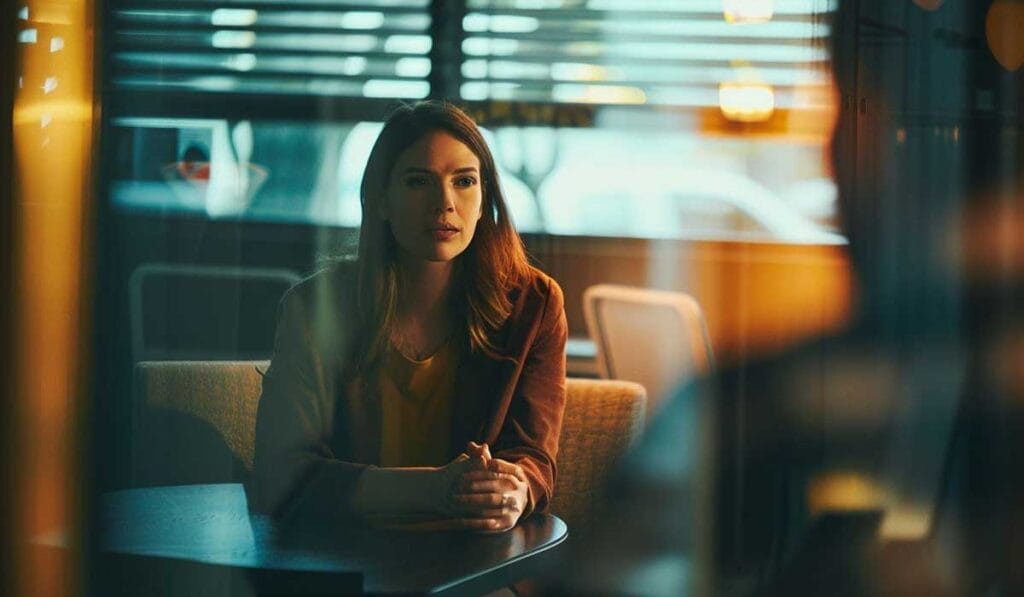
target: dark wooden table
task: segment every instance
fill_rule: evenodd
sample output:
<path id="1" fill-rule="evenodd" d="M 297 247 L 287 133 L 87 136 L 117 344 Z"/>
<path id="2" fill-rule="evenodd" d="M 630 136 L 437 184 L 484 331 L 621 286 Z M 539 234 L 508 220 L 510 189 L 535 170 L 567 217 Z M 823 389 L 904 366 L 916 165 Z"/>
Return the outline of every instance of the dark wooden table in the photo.
<path id="1" fill-rule="evenodd" d="M 100 526 L 104 551 L 123 558 L 111 567 L 122 570 L 142 560 L 154 571 L 153 563 L 176 563 L 178 570 L 138 574 L 111 582 L 112 586 L 127 594 L 157 590 L 161 593 L 248 594 L 274 593 L 314 594 L 359 592 L 384 593 L 482 594 L 534 574 L 550 563 L 554 549 L 567 538 L 567 526 L 552 515 L 533 515 L 509 532 L 491 535 L 444 531 L 420 532 L 379 530 L 330 524 L 280 527 L 265 517 L 249 514 L 244 490 L 240 484 L 214 484 L 131 489 L 106 494 L 102 497 Z M 211 571 L 231 571 L 232 578 L 210 581 Z M 207 578 L 189 582 L 183 575 Z M 125 588 L 126 584 L 143 583 L 137 589 Z M 182 587 L 178 591 L 167 588 L 176 583 Z"/>

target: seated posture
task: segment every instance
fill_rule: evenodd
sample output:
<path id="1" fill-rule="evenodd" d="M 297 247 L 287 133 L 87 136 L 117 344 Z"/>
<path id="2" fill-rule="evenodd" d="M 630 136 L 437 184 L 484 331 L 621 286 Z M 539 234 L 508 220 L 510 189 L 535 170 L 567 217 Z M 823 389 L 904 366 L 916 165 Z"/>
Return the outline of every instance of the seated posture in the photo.
<path id="1" fill-rule="evenodd" d="M 374 523 L 495 531 L 511 529 L 519 519 L 549 506 L 555 479 L 557 444 L 565 401 L 565 347 L 567 331 L 562 292 L 554 281 L 528 264 L 521 240 L 512 225 L 491 154 L 478 128 L 468 116 L 449 104 L 426 102 L 398 109 L 386 123 L 371 152 L 361 186 L 362 218 L 358 256 L 311 277 L 288 291 L 280 303 L 272 364 L 265 376 L 257 420 L 254 477 L 250 502 L 256 510 L 289 519 L 359 518 Z"/>

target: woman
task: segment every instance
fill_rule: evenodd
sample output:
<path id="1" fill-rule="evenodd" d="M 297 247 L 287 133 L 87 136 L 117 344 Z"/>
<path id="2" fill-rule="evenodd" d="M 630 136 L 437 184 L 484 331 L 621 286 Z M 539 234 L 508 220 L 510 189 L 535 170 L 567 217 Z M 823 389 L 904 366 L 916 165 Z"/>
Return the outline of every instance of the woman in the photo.
<path id="1" fill-rule="evenodd" d="M 552 279 L 528 265 L 522 244 L 510 221 L 492 156 L 473 120 L 456 108 L 445 103 L 424 102 L 398 109 L 386 123 L 371 152 L 360 190 L 363 215 L 358 258 L 307 279 L 287 292 L 280 305 L 272 366 L 266 374 L 258 413 L 253 491 L 254 508 L 281 517 L 360 517 L 374 522 L 443 521 L 443 526 L 488 531 L 505 531 L 531 512 L 548 508 L 554 484 L 557 443 L 565 400 L 565 346 L 567 330 L 561 290 Z"/>

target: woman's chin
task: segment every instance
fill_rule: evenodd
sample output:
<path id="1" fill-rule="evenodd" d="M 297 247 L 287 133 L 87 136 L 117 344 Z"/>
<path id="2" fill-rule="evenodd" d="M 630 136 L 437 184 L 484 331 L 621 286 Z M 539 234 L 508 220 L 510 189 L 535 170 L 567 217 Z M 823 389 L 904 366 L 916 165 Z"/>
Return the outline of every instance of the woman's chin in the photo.
<path id="1" fill-rule="evenodd" d="M 462 252 L 456 253 L 445 253 L 439 253 L 432 256 L 426 260 L 432 263 L 450 263 L 454 261 Z"/>
<path id="2" fill-rule="evenodd" d="M 442 244 L 433 248 L 433 250 L 427 253 L 426 260 L 433 262 L 452 262 L 464 252 L 465 247 L 461 246 L 456 247 L 449 244 Z"/>

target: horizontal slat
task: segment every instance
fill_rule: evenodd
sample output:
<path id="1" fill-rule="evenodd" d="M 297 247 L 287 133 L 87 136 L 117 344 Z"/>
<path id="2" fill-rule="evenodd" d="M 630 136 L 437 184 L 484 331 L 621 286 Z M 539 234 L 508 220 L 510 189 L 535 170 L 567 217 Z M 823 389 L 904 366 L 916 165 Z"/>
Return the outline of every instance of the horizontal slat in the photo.
<path id="1" fill-rule="evenodd" d="M 492 16 L 509 16 L 535 18 L 553 22 L 557 21 L 569 23 L 593 20 L 614 21 L 618 20 L 647 21 L 677 20 L 684 19 L 689 22 L 710 23 L 720 23 L 724 21 L 720 3 L 718 11 L 687 11 L 683 10 L 669 11 L 626 11 L 596 10 L 584 8 L 542 9 L 519 9 L 513 10 L 489 8 L 471 8 L 470 13 Z M 816 23 L 822 21 L 822 13 L 801 13 L 775 14 L 771 21 L 778 23 Z"/>
<path id="2" fill-rule="evenodd" d="M 371 80 L 392 79 L 396 81 L 418 81 L 421 77 L 401 77 L 384 69 L 363 71 L 357 74 L 346 74 L 324 70 L 275 70 L 270 68 L 248 70 L 241 73 L 236 69 L 222 65 L 193 65 L 169 64 L 157 74 L 150 74 L 147 78 L 146 73 L 153 73 L 151 69 L 119 68 L 119 79 L 129 79 L 134 76 L 142 80 L 160 81 L 165 84 L 187 77 L 207 77 L 230 78 L 243 87 L 245 81 L 269 80 L 314 81 L 343 80 L 347 83 L 364 83 Z M 666 93 L 673 90 L 698 89 L 717 91 L 720 81 L 691 79 L 667 84 L 663 81 L 624 80 L 620 81 L 527 81 L 519 79 L 489 79 L 475 84 L 480 85 L 493 85 L 497 88 L 514 88 L 531 93 L 536 90 L 549 90 L 558 86 L 629 87 L 638 89 L 645 93 Z M 772 86 L 776 93 L 788 93 L 798 89 L 806 91 L 814 89 L 821 92 L 828 83 L 824 81 L 783 84 L 764 81 Z"/>
<path id="3" fill-rule="evenodd" d="M 181 32 L 140 33 L 127 31 L 114 33 L 114 46 L 124 50 L 147 48 L 201 49 L 206 48 L 229 48 L 235 50 L 259 51 L 281 49 L 302 53 L 343 52 L 365 54 L 376 52 L 401 56 L 425 55 L 429 50 L 430 37 L 422 36 L 409 40 L 396 40 L 394 36 L 387 38 L 379 38 L 370 35 L 342 33 L 338 34 L 289 34 L 271 33 L 265 34 L 241 31 L 205 33 Z"/>
<path id="4" fill-rule="evenodd" d="M 317 72 L 313 70 L 301 71 L 275 71 L 271 70 L 239 72 L 230 68 L 175 66 L 155 73 L 151 70 L 125 68 L 118 71 L 118 80 L 128 80 L 139 76 L 142 80 L 161 81 L 169 81 L 183 77 L 228 77 L 238 82 L 238 86 L 243 87 L 247 81 L 259 81 L 263 78 L 290 82 L 307 80 L 318 85 L 317 81 L 343 81 L 347 83 L 364 83 L 371 80 L 391 79 L 416 82 L 421 81 L 421 77 L 398 78 L 393 72 L 369 72 L 357 75 L 346 75 L 338 73 Z"/>
<path id="5" fill-rule="evenodd" d="M 718 37 L 697 35 L 646 33 L 642 32 L 610 35 L 576 34 L 548 31 L 527 33 L 470 33 L 466 35 L 466 40 L 488 40 L 498 42 L 565 44 L 579 43 L 600 45 L 623 44 L 656 44 L 675 45 L 680 43 L 701 44 L 760 45 L 794 46 L 798 47 L 813 46 L 824 47 L 826 39 L 822 38 L 803 38 L 799 37 L 779 38 L 762 38 L 739 35 Z"/>
<path id="6" fill-rule="evenodd" d="M 405 29 L 383 28 L 370 31 L 340 29 L 336 27 L 326 27 L 311 20 L 308 24 L 291 26 L 241 26 L 215 25 L 196 23 L 134 23 L 129 26 L 118 28 L 118 35 L 137 35 L 142 36 L 154 34 L 171 35 L 185 33 L 189 35 L 230 31 L 252 32 L 258 35 L 278 35 L 282 34 L 311 35 L 338 35 L 363 37 L 367 36 L 385 39 L 398 35 L 403 36 L 427 36 L 427 29 Z"/>
<path id="7" fill-rule="evenodd" d="M 528 54 L 520 53 L 512 56 L 470 56 L 463 62 L 463 66 L 476 62 L 502 62 L 506 61 L 527 64 L 532 64 L 548 66 L 557 63 L 591 64 L 598 67 L 609 68 L 633 68 L 645 66 L 658 69 L 676 67 L 720 68 L 733 67 L 736 61 L 726 56 L 721 55 L 702 58 L 681 59 L 674 57 L 660 57 L 600 56 L 599 61 L 589 57 L 572 57 L 564 59 L 550 54 L 536 53 Z M 783 61 L 758 59 L 749 61 L 750 65 L 760 68 L 779 69 L 820 70 L 826 65 L 824 59 L 804 61 Z"/>
<path id="8" fill-rule="evenodd" d="M 149 35 L 185 35 L 208 34 L 224 31 L 251 32 L 259 36 L 270 35 L 293 34 L 300 35 L 369 36 L 384 40 L 394 36 L 427 36 L 427 30 L 384 28 L 370 31 L 352 30 L 322 26 L 313 20 L 303 26 L 222 26 L 207 24 L 185 24 L 177 25 L 166 23 L 134 23 L 129 26 L 119 28 L 118 35 L 144 36 Z"/>
<path id="9" fill-rule="evenodd" d="M 113 61 L 118 73 L 145 73 L 158 69 L 162 72 L 219 73 L 233 73 L 239 76 L 253 76 L 261 74 L 278 74 L 290 76 L 360 76 L 370 78 L 388 77 L 411 78 L 423 78 L 429 74 L 430 62 L 424 58 L 404 58 L 397 60 L 368 60 L 361 56 L 338 57 L 268 56 L 257 56 L 253 54 L 215 54 L 197 53 L 163 54 L 134 52 L 118 54 Z"/>
<path id="10" fill-rule="evenodd" d="M 469 100 L 491 100 L 554 103 L 638 104 L 655 105 L 702 107 L 718 106 L 719 99 L 717 86 L 685 86 L 640 88 L 626 85 L 575 84 L 563 83 L 543 86 L 522 84 L 514 85 L 478 83 L 465 83 L 462 89 L 463 98 Z M 801 104 L 793 87 L 776 90 L 775 107 L 793 107 Z"/>
<path id="11" fill-rule="evenodd" d="M 379 3 L 367 2 L 363 0 L 300 0 L 285 2 L 281 0 L 116 0 L 110 4 L 116 9 L 165 8 L 174 10 L 216 7 L 245 8 L 251 7 L 261 9 L 265 8 L 295 10 L 313 9 L 320 10 L 326 8 L 350 11 L 374 11 L 389 14 L 401 14 L 405 13 L 422 14 L 429 8 L 430 0 L 408 0 L 392 2 L 383 1 Z"/>
<path id="12" fill-rule="evenodd" d="M 294 79 L 286 77 L 237 77 L 229 75 L 190 76 L 169 73 L 161 76 L 143 75 L 137 76 L 117 75 L 112 78 L 114 85 L 127 88 L 150 89 L 189 90 L 200 93 L 215 92 L 313 95 L 421 99 L 429 93 L 429 86 L 425 81 L 389 79 L 367 79 L 363 80 L 337 77 L 309 77 L 302 79 Z"/>
<path id="13" fill-rule="evenodd" d="M 471 38 L 463 41 L 463 49 L 468 59 L 479 57 L 506 58 L 512 59 L 545 57 L 550 60 L 557 61 L 579 58 L 608 60 L 623 59 L 667 60 L 707 60 L 718 59 L 781 62 L 814 62 L 827 60 L 827 53 L 824 48 L 801 46 L 790 46 L 758 43 L 753 44 L 697 43 L 635 43 L 595 42 L 571 43 L 490 40 L 483 38 Z"/>
<path id="14" fill-rule="evenodd" d="M 594 41 L 627 39 L 639 35 L 670 38 L 797 40 L 825 39 L 831 30 L 826 24 L 814 22 L 798 23 L 772 21 L 756 24 L 735 25 L 724 22 L 720 17 L 716 20 L 696 20 L 676 17 L 655 19 L 627 16 L 605 19 L 596 18 L 556 19 L 511 16 L 507 15 L 489 16 L 481 13 L 470 13 L 463 20 L 464 30 L 471 35 L 492 36 L 515 38 L 522 36 L 554 37 L 569 40 L 584 38 Z"/>
<path id="15" fill-rule="evenodd" d="M 529 2 L 525 3 L 520 0 L 467 0 L 467 7 L 471 10 L 490 10 L 506 12 L 556 12 L 570 11 L 590 13 L 597 12 L 624 12 L 648 14 L 692 14 L 698 13 L 722 15 L 722 0 L 589 0 L 584 8 L 563 8 L 563 2 L 549 2 L 545 3 Z M 834 11 L 838 0 L 775 0 L 773 6 L 775 15 L 802 14 Z"/>
<path id="16" fill-rule="evenodd" d="M 717 64 L 707 63 L 695 66 L 683 65 L 677 61 L 655 64 L 644 62 L 626 65 L 616 65 L 601 63 L 497 60 L 476 59 L 463 62 L 462 73 L 467 80 L 520 80 L 527 81 L 536 80 L 558 82 L 586 81 L 599 82 L 647 81 L 653 84 L 680 82 L 706 81 L 715 83 L 735 78 L 737 73 L 730 61 L 721 61 Z M 829 77 L 824 68 L 815 68 L 809 65 L 786 65 L 782 67 L 773 67 L 758 66 L 757 73 L 764 82 L 779 84 L 795 84 L 813 81 L 827 81 Z"/>
<path id="17" fill-rule="evenodd" d="M 398 54 L 383 52 L 310 51 L 299 48 L 260 48 L 255 51 L 251 48 L 216 48 L 205 45 L 182 45 L 169 49 L 165 46 L 157 45 L 151 47 L 123 46 L 115 55 L 134 54 L 145 54 L 150 55 L 165 52 L 170 52 L 176 54 L 203 54 L 220 57 L 244 54 L 251 54 L 261 58 L 295 58 L 305 60 L 319 58 L 335 59 L 354 58 L 362 58 L 369 60 L 396 62 L 405 58 L 416 59 L 426 59 L 425 55 Z"/>
<path id="18" fill-rule="evenodd" d="M 522 54 L 511 57 L 474 57 L 465 61 L 463 65 L 479 61 L 487 62 L 506 61 L 528 64 L 549 65 L 553 62 L 562 62 L 583 64 L 592 63 L 601 67 L 612 68 L 634 68 L 640 66 L 646 66 L 654 68 L 673 67 L 730 68 L 734 64 L 733 60 L 722 56 L 703 58 L 683 59 L 675 58 L 601 57 L 600 63 L 584 58 L 572 57 L 561 59 L 551 55 L 538 54 L 529 55 Z M 312 51 L 307 48 L 260 48 L 255 53 L 252 49 L 238 48 L 214 48 L 207 45 L 192 45 L 182 44 L 172 50 L 176 53 L 180 51 L 221 55 L 232 55 L 242 53 L 254 53 L 259 56 L 283 56 L 364 57 L 368 59 L 397 60 L 404 58 L 421 58 L 421 55 L 398 54 L 383 52 Z M 823 59 L 818 61 L 788 61 L 754 60 L 749 61 L 750 66 L 768 69 L 788 69 L 814 71 L 824 69 L 825 63 Z M 155 52 L 167 46 L 155 44 L 151 47 L 141 48 L 130 45 L 118 44 L 119 53 L 130 52 Z"/>
<path id="19" fill-rule="evenodd" d="M 105 90 L 104 106 L 109 107 L 112 114 L 132 115 L 139 117 L 157 117 L 222 119 L 228 117 L 235 119 L 262 119 L 280 121 L 311 120 L 326 122 L 368 121 L 380 121 L 394 105 L 394 99 L 339 96 L 296 95 L 272 92 L 261 94 L 260 101 L 254 101 L 250 93 L 218 92 L 198 93 L 173 89 L 150 89 L 131 87 L 121 87 Z"/>
<path id="20" fill-rule="evenodd" d="M 607 85 L 636 87 L 641 89 L 662 88 L 671 89 L 704 87 L 717 89 L 720 83 L 733 80 L 735 75 L 730 77 L 717 79 L 709 78 L 703 80 L 695 78 L 674 81 L 629 79 L 592 81 L 584 80 L 542 80 L 490 78 L 479 80 L 480 83 L 491 84 L 509 84 L 527 87 L 539 87 L 565 84 L 576 85 Z M 824 81 L 817 81 L 780 83 L 762 79 L 758 82 L 771 85 L 775 90 L 786 89 L 807 88 L 813 86 L 821 87 L 828 84 Z"/>
<path id="21" fill-rule="evenodd" d="M 193 29 L 210 29 L 243 28 L 263 31 L 282 30 L 295 30 L 306 31 L 312 29 L 381 35 L 425 33 L 429 28 L 431 19 L 426 15 L 409 16 L 387 19 L 373 19 L 360 22 L 342 13 L 332 13 L 319 11 L 299 12 L 292 11 L 271 13 L 246 10 L 241 10 L 228 13 L 213 11 L 121 11 L 114 14 L 115 27 L 120 30 L 145 30 L 184 26 Z"/>

